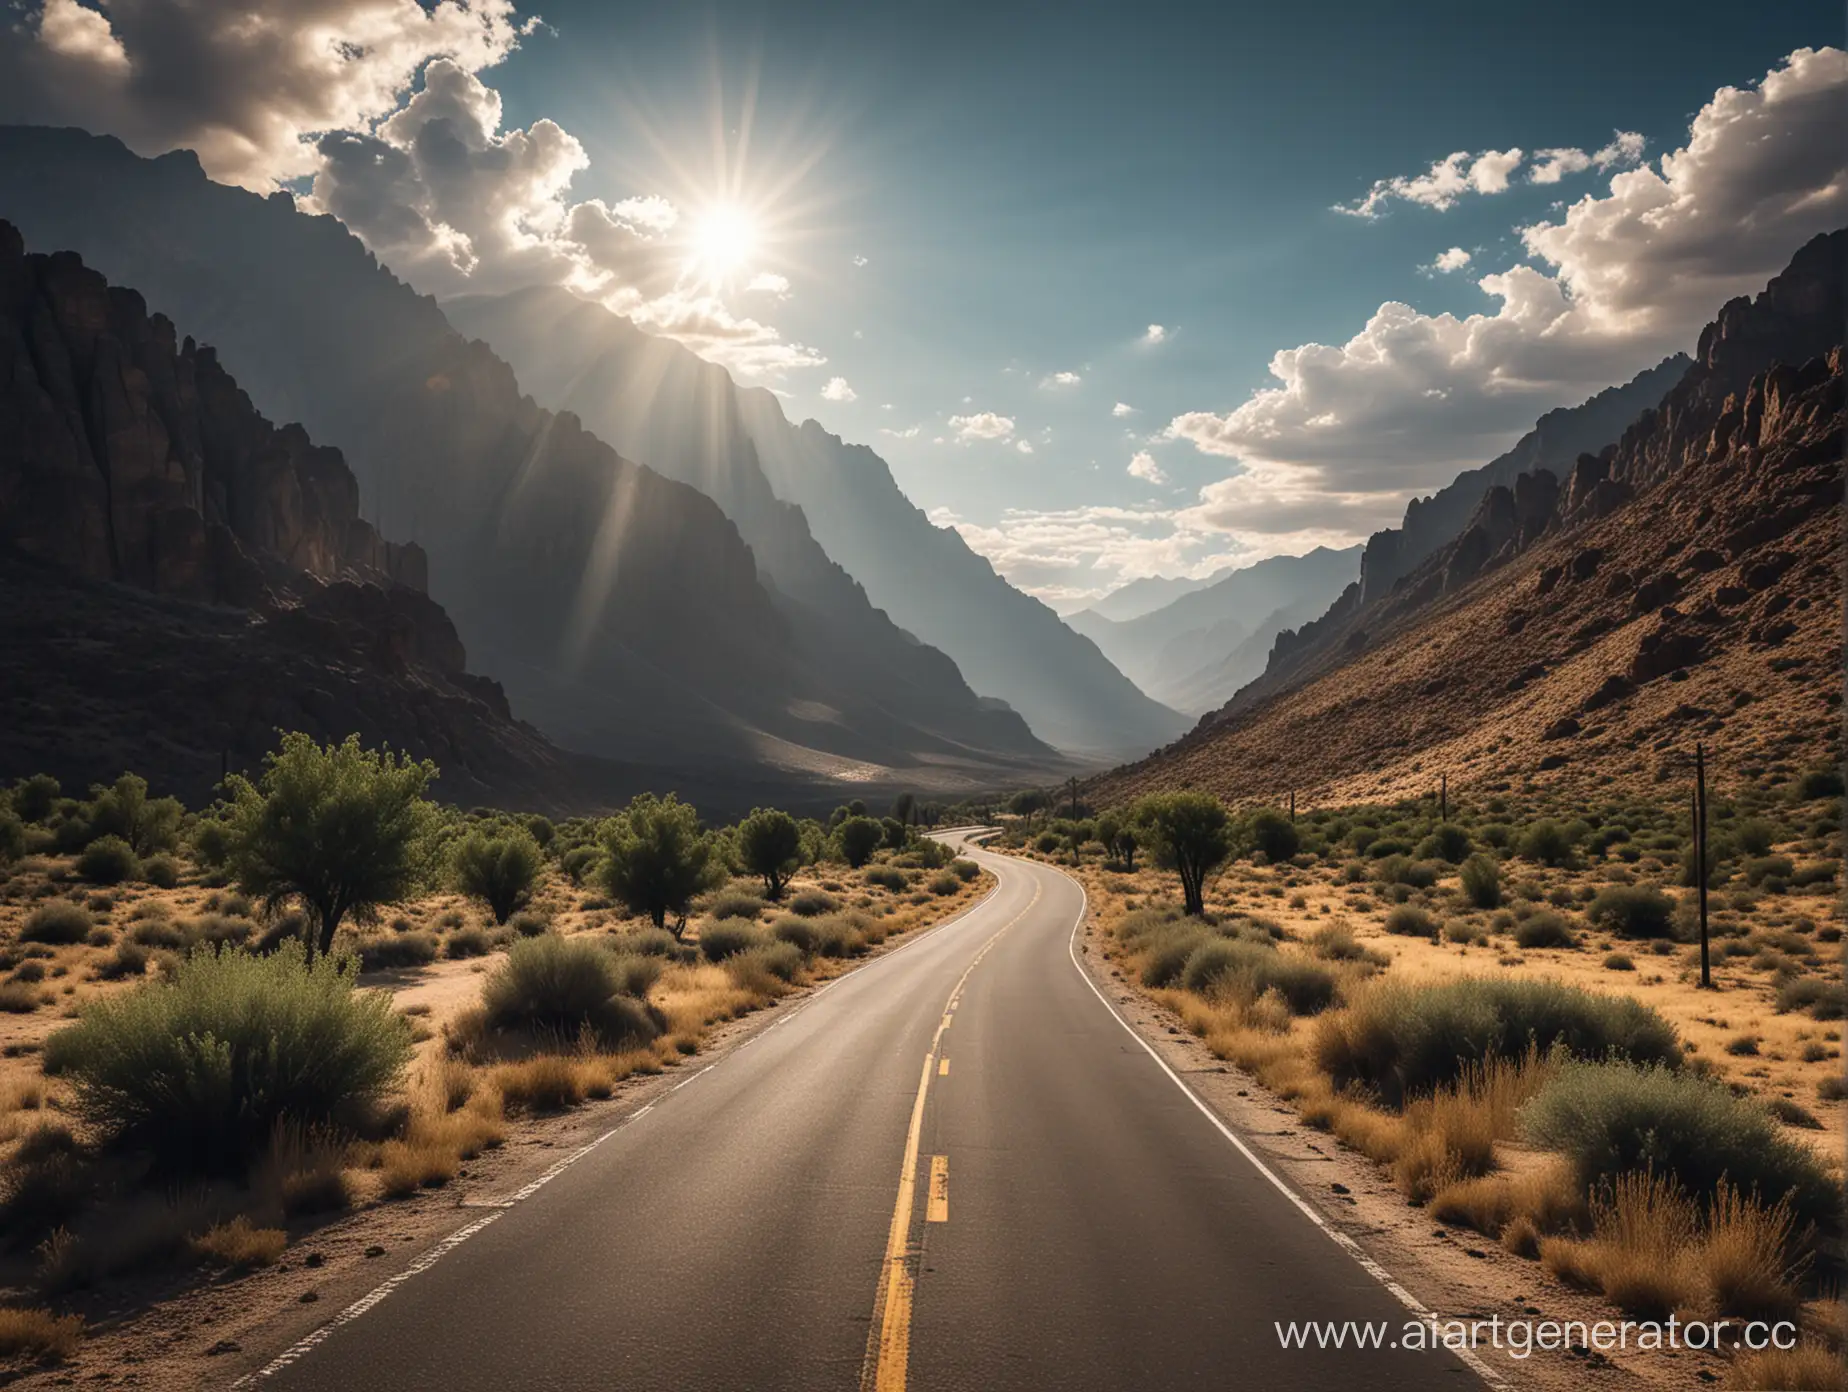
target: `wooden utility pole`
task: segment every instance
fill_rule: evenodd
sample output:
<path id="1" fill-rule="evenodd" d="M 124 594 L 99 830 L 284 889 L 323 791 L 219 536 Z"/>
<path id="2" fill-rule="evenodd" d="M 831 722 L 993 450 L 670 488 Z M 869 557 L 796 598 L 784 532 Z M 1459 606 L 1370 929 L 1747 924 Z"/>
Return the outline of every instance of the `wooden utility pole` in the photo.
<path id="1" fill-rule="evenodd" d="M 1696 872 L 1701 976 L 1700 985 L 1702 989 L 1713 989 L 1711 976 L 1708 922 L 1708 852 L 1707 829 L 1708 811 L 1703 744 L 1696 742 L 1696 782 L 1694 803 L 1695 821 L 1695 866 Z"/>
<path id="2" fill-rule="evenodd" d="M 1289 795 L 1289 814 L 1291 823 L 1294 824 L 1297 818 L 1296 805 L 1296 794 L 1292 788 Z"/>
<path id="3" fill-rule="evenodd" d="M 1442 773 L 1440 777 L 1440 822 L 1447 822 L 1447 773 Z"/>

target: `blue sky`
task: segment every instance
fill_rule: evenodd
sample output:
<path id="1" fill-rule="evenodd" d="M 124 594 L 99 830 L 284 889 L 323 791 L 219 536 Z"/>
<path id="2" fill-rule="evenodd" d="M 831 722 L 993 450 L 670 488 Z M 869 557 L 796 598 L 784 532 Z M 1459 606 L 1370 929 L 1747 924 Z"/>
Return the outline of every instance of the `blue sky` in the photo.
<path id="1" fill-rule="evenodd" d="M 26 0 L 18 26 L 0 37 L 0 118 L 69 121 L 120 135 L 143 152 L 195 147 L 214 178 L 295 192 L 344 220 L 404 277 L 438 295 L 559 279 L 785 393 L 787 411 L 879 449 L 910 496 L 983 549 L 1010 578 L 1067 609 L 1135 574 L 1189 572 L 1357 538 L 1513 439 L 1542 410 L 1583 397 L 1686 346 L 1725 297 L 1760 286 L 1805 237 L 1848 220 L 1848 59 L 1840 53 L 1841 9 L 1813 1 L 1578 4 L 1123 5 L 612 3 L 607 0 L 319 0 L 315 26 L 287 1 Z M 706 213 L 718 202 L 739 208 L 753 235 L 712 255 Z M 457 140 L 446 164 L 418 142 L 437 122 Z M 1337 212 L 1396 177 L 1362 217 Z M 1271 375 L 1272 355 L 1289 350 L 1287 383 Z M 1431 167 L 1458 152 L 1444 184 Z"/>

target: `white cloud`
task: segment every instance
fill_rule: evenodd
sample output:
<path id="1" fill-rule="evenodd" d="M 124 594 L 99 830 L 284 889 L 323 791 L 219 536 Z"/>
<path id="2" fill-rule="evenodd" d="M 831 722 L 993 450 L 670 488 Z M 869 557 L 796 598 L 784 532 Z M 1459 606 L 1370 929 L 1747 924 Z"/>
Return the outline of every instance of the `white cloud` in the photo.
<path id="1" fill-rule="evenodd" d="M 1645 139 L 1640 133 L 1617 131 L 1607 145 L 1592 153 L 1573 147 L 1547 149 L 1536 152 L 1528 181 L 1540 185 L 1557 184 L 1564 176 L 1595 167 L 1600 171 L 1628 167 L 1640 162 L 1645 146 Z"/>
<path id="2" fill-rule="evenodd" d="M 1034 447 L 1031 442 L 1025 439 L 1020 439 L 1015 441 L 1015 447 L 1017 451 L 1023 454 L 1030 455 L 1034 453 Z"/>
<path id="3" fill-rule="evenodd" d="M 851 259 L 852 267 L 859 268 L 865 267 L 868 263 L 868 257 L 856 254 Z"/>
<path id="4" fill-rule="evenodd" d="M 566 285 L 745 374 L 820 364 L 823 356 L 729 306 L 720 292 L 689 278 L 674 205 L 658 195 L 572 202 L 569 186 L 589 165 L 582 143 L 550 119 L 503 131 L 501 96 L 479 76 L 510 55 L 540 22 L 518 20 L 511 0 L 111 0 L 107 6 L 44 0 L 0 36 L 0 120 L 71 124 L 114 134 L 143 155 L 191 147 L 211 177 L 263 191 L 289 181 L 311 180 L 305 211 L 332 212 L 417 289 L 440 295 L 549 282 Z M 745 284 L 752 291 L 782 297 L 788 281 L 769 273 Z"/>
<path id="5" fill-rule="evenodd" d="M 1232 476 L 1204 490 L 1194 520 L 1253 538 L 1320 525 L 1354 537 L 1395 518 L 1407 495 L 1430 489 L 1501 451 L 1543 412 L 1627 378 L 1673 351 L 1693 349 L 1695 336 L 1727 298 L 1759 289 L 1809 237 L 1848 223 L 1848 160 L 1838 136 L 1848 118 L 1848 54 L 1828 49 L 1796 51 L 1755 86 L 1722 89 L 1696 114 L 1685 146 L 1658 162 L 1614 173 L 1602 194 L 1587 194 L 1556 217 L 1521 229 L 1525 248 L 1534 261 L 1477 280 L 1496 307 L 1470 316 L 1426 315 L 1402 303 L 1383 303 L 1352 338 L 1336 347 L 1312 343 L 1278 352 L 1270 364 L 1276 381 L 1227 413 L 1191 412 L 1173 419 L 1166 433 L 1236 463 Z M 1613 158 L 1620 163 L 1637 144 L 1618 138 Z"/>
<path id="6" fill-rule="evenodd" d="M 1167 476 L 1150 453 L 1145 450 L 1134 454 L 1127 467 L 1127 473 L 1131 476 L 1159 486 L 1168 483 Z"/>
<path id="7" fill-rule="evenodd" d="M 1450 273 L 1461 269 L 1470 264 L 1472 257 L 1470 252 L 1460 247 L 1453 246 L 1437 256 L 1428 269 L 1441 273 Z"/>
<path id="8" fill-rule="evenodd" d="M 1053 373 L 1044 378 L 1041 383 L 1042 387 L 1053 388 L 1069 387 L 1078 385 L 1082 379 L 1079 373 L 1067 370 Z"/>
<path id="9" fill-rule="evenodd" d="M 791 294 L 791 285 L 786 276 L 772 272 L 758 272 L 744 287 L 747 292 L 769 294 L 780 300 L 789 298 Z"/>
<path id="10" fill-rule="evenodd" d="M 914 439 L 920 434 L 921 425 L 915 423 L 902 429 L 894 429 L 887 427 L 881 427 L 879 433 L 898 439 Z"/>
<path id="11" fill-rule="evenodd" d="M 1126 403 L 1119 401 L 1114 404 L 1111 413 L 1113 417 L 1123 418 L 1135 413 L 1136 409 Z"/>
<path id="12" fill-rule="evenodd" d="M 1603 171 L 1615 167 L 1622 168 L 1641 162 L 1646 143 L 1644 136 L 1640 132 L 1613 132 L 1613 140 L 1590 157 L 1597 170 Z"/>
<path id="13" fill-rule="evenodd" d="M 1457 151 L 1433 163 L 1424 174 L 1377 180 L 1366 195 L 1350 204 L 1336 205 L 1335 211 L 1366 219 L 1377 218 L 1392 200 L 1409 202 L 1437 210 L 1449 210 L 1465 193 L 1492 194 L 1506 191 L 1512 174 L 1526 157 L 1519 147 L 1503 151 L 1488 150 L 1473 156 L 1467 151 Z"/>
<path id="14" fill-rule="evenodd" d="M 1142 337 L 1142 342 L 1152 345 L 1161 343 L 1165 340 L 1168 334 L 1167 328 L 1160 324 L 1151 323 L 1147 327 Z"/>
<path id="15" fill-rule="evenodd" d="M 819 392 L 823 399 L 831 402 L 846 403 L 857 400 L 857 393 L 848 383 L 844 377 L 832 376 Z"/>
<path id="16" fill-rule="evenodd" d="M 952 415 L 947 422 L 963 442 L 981 440 L 987 441 L 1006 440 L 1014 434 L 1016 424 L 1013 419 L 991 412 L 980 412 L 967 415 Z"/>

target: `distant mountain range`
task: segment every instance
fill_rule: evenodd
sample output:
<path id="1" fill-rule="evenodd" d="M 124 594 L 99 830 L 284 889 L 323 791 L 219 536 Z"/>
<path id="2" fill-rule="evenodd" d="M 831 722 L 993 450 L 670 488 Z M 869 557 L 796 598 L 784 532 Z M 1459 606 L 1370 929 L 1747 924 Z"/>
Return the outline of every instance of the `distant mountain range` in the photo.
<path id="1" fill-rule="evenodd" d="M 1183 593 L 1159 608 L 1119 622 L 1092 608 L 1067 617 L 1068 625 L 1095 641 L 1106 656 L 1150 694 L 1176 708 L 1196 715 L 1225 703 L 1244 684 L 1262 674 L 1272 642 L 1279 632 L 1320 615 L 1357 577 L 1362 549 L 1357 546 L 1339 550 L 1317 548 L 1306 555 L 1273 557 L 1230 572 Z"/>
<path id="2" fill-rule="evenodd" d="M 554 414 L 524 395 L 512 369 L 485 345 L 458 334 L 434 302 L 398 282 L 334 218 L 302 216 L 286 195 L 265 198 L 208 181 L 189 152 L 143 161 L 114 140 L 71 130 L 0 129 L 0 207 L 35 245 L 72 248 L 238 364 L 240 380 L 261 409 L 340 447 L 358 482 L 357 507 L 384 531 L 416 538 L 429 555 L 429 590 L 452 615 L 478 666 L 504 683 L 516 710 L 561 745 L 694 780 L 773 773 L 795 784 L 898 782 L 938 790 L 990 785 L 1041 773 L 1058 759 L 1015 712 L 972 691 L 950 659 L 897 629 L 815 545 L 797 509 L 777 506 L 744 466 L 701 474 L 699 460 L 721 465 L 738 436 L 696 432 L 670 465 L 714 495 L 624 458 L 569 413 Z"/>
<path id="3" fill-rule="evenodd" d="M 1101 760 L 1141 752 L 1176 736 L 1188 722 L 1150 699 L 1044 605 L 1010 586 L 951 529 L 934 526 L 898 489 L 884 460 L 866 447 L 845 444 L 812 421 L 792 426 L 774 394 L 762 388 L 740 388 L 725 370 L 562 289 L 548 287 L 449 301 L 444 307 L 455 326 L 488 342 L 513 365 L 524 385 L 550 406 L 571 411 L 623 453 L 694 486 L 721 503 L 778 587 L 812 605 L 832 625 L 848 655 L 862 650 L 868 601 L 917 638 L 949 655 L 974 689 L 1018 711 L 1040 738 L 1071 754 Z"/>
<path id="4" fill-rule="evenodd" d="M 1844 354 L 1848 228 L 1810 241 L 1757 297 L 1730 300 L 1702 334 L 1694 360 L 1675 359 L 1573 412 L 1553 413 L 1518 447 L 1514 473 L 1501 460 L 1453 486 L 1475 496 L 1457 528 L 1423 528 L 1440 513 L 1427 503 L 1401 539 L 1367 551 L 1392 563 L 1370 571 L 1318 620 L 1279 636 L 1265 673 L 1177 744 L 1093 782 L 1087 795 L 1101 806 L 1158 787 L 1197 786 L 1238 798 L 1354 800 L 1428 792 L 1439 775 L 1498 788 L 1529 778 L 1642 788 L 1685 776 L 1697 737 L 1716 742 L 1726 765 L 1750 776 L 1839 760 L 1842 694 L 1843 436 L 1848 417 Z M 1605 439 L 1562 464 L 1563 450 L 1602 427 Z M 1638 405 L 1670 372 L 1674 378 L 1653 401 Z"/>

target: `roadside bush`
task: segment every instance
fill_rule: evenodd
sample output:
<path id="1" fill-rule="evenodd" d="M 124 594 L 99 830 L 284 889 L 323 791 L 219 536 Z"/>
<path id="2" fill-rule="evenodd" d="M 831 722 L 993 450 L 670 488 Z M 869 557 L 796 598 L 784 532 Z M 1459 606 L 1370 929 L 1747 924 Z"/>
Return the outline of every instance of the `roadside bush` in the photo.
<path id="1" fill-rule="evenodd" d="M 935 875 L 927 882 L 926 887 L 931 894 L 940 897 L 946 897 L 958 893 L 962 887 L 963 881 L 953 874 L 946 871 Z"/>
<path id="2" fill-rule="evenodd" d="M 568 938 L 550 934 L 514 942 L 504 962 L 484 982 L 482 997 L 486 1021 L 490 1028 L 552 1034 L 562 1041 L 575 1041 L 587 1032 L 606 1048 L 616 1049 L 649 1043 L 660 1031 L 644 1004 L 622 993 L 626 980 L 614 955 L 586 937 Z"/>
<path id="3" fill-rule="evenodd" d="M 88 1004 L 78 1023 L 53 1035 L 46 1045 L 45 1067 L 70 1079 L 77 1110 L 109 1143 L 152 1152 L 162 1169 L 171 1174 L 217 1173 L 240 1168 L 256 1157 L 283 1121 L 306 1127 L 338 1125 L 395 1085 L 411 1055 L 410 1030 L 384 993 L 356 990 L 352 961 L 324 956 L 310 965 L 300 943 L 289 943 L 267 958 L 236 951 L 194 951 L 168 977 Z"/>
<path id="4" fill-rule="evenodd" d="M 1436 920 L 1425 910 L 1413 905 L 1399 905 L 1387 914 L 1383 926 L 1387 933 L 1395 935 L 1434 938 L 1439 930 Z"/>
<path id="5" fill-rule="evenodd" d="M 649 992 L 658 982 L 665 969 L 663 958 L 633 952 L 613 951 L 612 955 L 618 987 L 621 994 L 645 1001 Z M 607 951 L 612 940 L 604 940 Z"/>
<path id="6" fill-rule="evenodd" d="M 1180 978 L 1182 987 L 1200 994 L 1232 993 L 1252 1000 L 1274 989 L 1297 1015 L 1317 1014 L 1332 1002 L 1336 988 L 1335 976 L 1327 968 L 1249 941 L 1220 938 L 1203 941 L 1186 960 Z"/>
<path id="7" fill-rule="evenodd" d="M 491 952 L 494 944 L 492 936 L 481 926 L 468 926 L 451 931 L 444 940 L 444 953 L 447 958 L 455 960 L 484 956 Z"/>
<path id="8" fill-rule="evenodd" d="M 956 858 L 950 862 L 948 869 L 960 879 L 965 882 L 972 882 L 981 875 L 981 867 L 974 861 L 964 858 Z"/>
<path id="9" fill-rule="evenodd" d="M 1131 951 L 1142 955 L 1141 983 L 1146 987 L 1160 989 L 1178 984 L 1185 966 L 1196 948 L 1215 935 L 1212 928 L 1201 920 L 1159 911 L 1142 911 L 1128 916 L 1118 928 L 1119 937 Z"/>
<path id="10" fill-rule="evenodd" d="M 1558 1048 L 1578 1057 L 1599 1058 L 1614 1054 L 1643 1063 L 1679 1063 L 1681 1047 L 1670 1023 L 1632 998 L 1598 994 L 1553 982 L 1484 976 L 1424 986 L 1384 981 L 1363 992 L 1349 1009 L 1322 1021 L 1315 1044 L 1317 1063 L 1340 1088 L 1356 1083 L 1373 1088 L 1388 1105 L 1402 1105 L 1407 1099 L 1455 1082 L 1469 1068 L 1492 1058 L 1519 1059 L 1531 1048 L 1544 1055 Z"/>
<path id="11" fill-rule="evenodd" d="M 1569 948 L 1575 945 L 1576 937 L 1567 921 L 1558 915 L 1547 911 L 1538 911 L 1519 922 L 1514 931 L 1514 940 L 1519 947 L 1528 949 L 1545 948 Z"/>
<path id="12" fill-rule="evenodd" d="M 1541 819 L 1529 825 L 1522 833 L 1517 846 L 1517 854 L 1522 858 L 1551 867 L 1566 866 L 1572 861 L 1574 846 L 1567 829 L 1552 819 Z"/>
<path id="13" fill-rule="evenodd" d="M 1810 1148 L 1787 1136 L 1763 1108 L 1735 1095 L 1721 1083 L 1655 1066 L 1609 1061 L 1566 1065 L 1522 1113 L 1523 1130 L 1531 1141 L 1566 1154 L 1580 1187 L 1587 1192 L 1624 1174 L 1645 1170 L 1675 1179 L 1690 1195 L 1712 1195 L 1723 1180 L 1769 1207 L 1787 1196 L 1797 1223 L 1832 1230 L 1839 1225 L 1841 1200 L 1826 1168 Z"/>
<path id="14" fill-rule="evenodd" d="M 802 965 L 804 955 L 794 945 L 783 942 L 764 942 L 728 957 L 724 967 L 735 984 L 745 989 L 768 995 L 779 995 L 781 986 L 794 980 Z"/>
<path id="15" fill-rule="evenodd" d="M 58 899 L 45 902 L 27 914 L 19 932 L 19 941 L 23 943 L 37 943 L 55 946 L 79 943 L 85 940 L 94 925 L 90 915 L 84 908 L 67 900 Z"/>
<path id="16" fill-rule="evenodd" d="M 832 912 L 838 908 L 838 901 L 824 892 L 817 890 L 807 890 L 792 896 L 788 902 L 788 907 L 791 912 L 803 917 L 815 917 Z"/>
<path id="17" fill-rule="evenodd" d="M 511 916 L 529 903 L 538 880 L 543 858 L 538 842 L 524 827 L 509 827 L 491 836 L 475 829 L 454 849 L 453 875 L 457 889 L 465 895 L 483 901 L 497 924 L 505 924 Z"/>
<path id="18" fill-rule="evenodd" d="M 1332 923 L 1319 928 L 1310 939 L 1310 946 L 1315 955 L 1329 961 L 1369 962 L 1377 965 L 1383 962 L 1382 956 L 1361 944 L 1346 924 Z"/>
<path id="19" fill-rule="evenodd" d="M 1491 856 L 1478 854 L 1468 857 L 1461 866 L 1460 881 L 1465 898 L 1475 907 L 1483 909 L 1494 909 L 1499 907 L 1502 901 L 1499 867 Z"/>
<path id="20" fill-rule="evenodd" d="M 680 960 L 685 955 L 696 950 L 683 946 L 669 931 L 649 928 L 621 934 L 608 940 L 609 947 L 615 951 L 653 957 L 669 961 Z"/>
<path id="21" fill-rule="evenodd" d="M 369 972 L 420 967 L 435 962 L 440 944 L 434 934 L 414 930 L 410 932 L 373 935 L 359 939 L 354 946 L 360 958 L 362 971 Z"/>
<path id="22" fill-rule="evenodd" d="M 79 874 L 88 882 L 100 884 L 116 884 L 138 877 L 141 870 L 140 861 L 126 841 L 114 835 L 106 835 L 90 842 L 79 855 L 77 866 Z"/>
<path id="23" fill-rule="evenodd" d="M 1600 890 L 1589 905 L 1587 916 L 1593 924 L 1621 936 L 1644 939 L 1673 937 L 1674 933 L 1674 902 L 1658 889 L 1647 885 L 1612 885 Z"/>
<path id="24" fill-rule="evenodd" d="M 895 867 L 887 866 L 870 866 L 863 873 L 863 880 L 869 885 L 885 889 L 895 893 L 904 891 L 909 885 L 909 879 L 905 872 Z M 958 861 L 957 864 L 972 864 L 972 862 Z"/>
<path id="25" fill-rule="evenodd" d="M 713 896 L 707 911 L 708 916 L 714 920 L 735 919 L 754 921 L 758 919 L 765 906 L 764 901 L 755 895 L 732 891 L 726 891 Z"/>
<path id="26" fill-rule="evenodd" d="M 766 941 L 766 935 L 754 925 L 737 920 L 719 920 L 702 925 L 699 936 L 699 948 L 708 961 L 717 963 L 761 945 Z"/>

